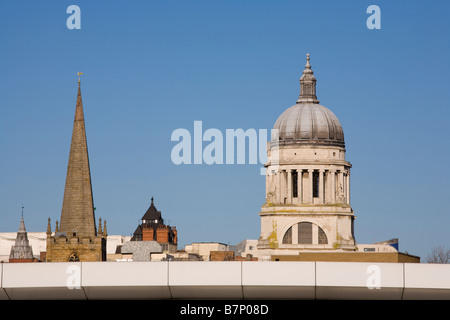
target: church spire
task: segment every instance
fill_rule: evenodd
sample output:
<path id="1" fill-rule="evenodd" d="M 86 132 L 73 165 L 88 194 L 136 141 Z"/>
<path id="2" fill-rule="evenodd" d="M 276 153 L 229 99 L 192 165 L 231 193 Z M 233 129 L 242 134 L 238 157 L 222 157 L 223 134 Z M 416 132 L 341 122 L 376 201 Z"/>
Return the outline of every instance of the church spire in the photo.
<path id="1" fill-rule="evenodd" d="M 21 233 L 26 233 L 26 230 L 24 222 L 23 213 L 22 214 L 22 215 L 20 223 L 18 232 Z"/>
<path id="2" fill-rule="evenodd" d="M 300 79 L 300 93 L 298 101 L 297 99 L 297 104 L 302 103 L 319 103 L 316 94 L 316 79 L 313 74 L 315 73 L 311 70 L 310 59 L 309 53 L 307 53 L 306 62 L 305 68 L 302 75 Z"/>
<path id="3" fill-rule="evenodd" d="M 78 81 L 78 90 L 75 113 L 72 136 L 68 165 L 64 195 L 60 223 L 60 232 L 75 233 L 79 236 L 96 236 L 95 216 L 94 212 L 92 188 L 86 135 L 81 91 L 80 78 Z"/>
<path id="4" fill-rule="evenodd" d="M 22 215 L 18 231 L 16 237 L 15 244 L 11 248 L 10 253 L 9 262 L 30 262 L 34 261 L 33 252 L 28 239 L 23 216 L 23 206 L 22 208 Z"/>

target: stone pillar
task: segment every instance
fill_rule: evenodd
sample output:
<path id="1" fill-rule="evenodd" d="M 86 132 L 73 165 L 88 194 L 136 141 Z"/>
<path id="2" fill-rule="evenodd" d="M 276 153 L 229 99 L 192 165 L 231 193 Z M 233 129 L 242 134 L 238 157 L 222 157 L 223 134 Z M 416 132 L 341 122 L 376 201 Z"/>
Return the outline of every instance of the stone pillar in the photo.
<path id="1" fill-rule="evenodd" d="M 347 195 L 346 200 L 347 198 L 347 204 L 350 205 L 350 172 L 348 169 L 346 177 L 346 189 L 347 189 L 346 191 Z"/>
<path id="2" fill-rule="evenodd" d="M 288 204 L 292 204 L 292 171 L 293 170 L 289 169 L 287 171 L 287 195 L 286 193 L 287 202 Z"/>
<path id="3" fill-rule="evenodd" d="M 303 181 L 302 169 L 298 169 L 297 172 L 297 192 L 298 196 L 297 201 L 298 204 L 302 204 L 303 202 L 303 186 L 302 179 Z"/>
<path id="4" fill-rule="evenodd" d="M 325 170 L 321 169 L 319 171 L 319 203 L 323 204 L 325 202 L 324 199 L 324 171 Z"/>
<path id="5" fill-rule="evenodd" d="M 312 169 L 308 169 L 309 177 L 309 186 L 308 195 L 309 193 L 308 200 L 311 205 L 312 204 L 314 203 L 313 190 L 313 176 L 314 170 Z"/>
<path id="6" fill-rule="evenodd" d="M 332 204 L 335 204 L 336 202 L 336 171 L 334 170 L 333 169 L 330 173 L 331 178 L 330 185 L 330 200 Z"/>
<path id="7" fill-rule="evenodd" d="M 281 170 L 280 175 L 280 186 L 281 192 L 280 203 L 283 204 L 285 203 L 286 191 L 286 172 L 285 170 Z"/>
<path id="8" fill-rule="evenodd" d="M 345 203 L 345 194 L 344 183 L 343 170 L 340 170 L 338 174 L 338 193 L 340 198 L 339 199 L 339 203 Z"/>
<path id="9" fill-rule="evenodd" d="M 277 190 L 276 195 L 276 202 L 278 203 L 282 203 L 282 171 L 280 170 L 276 173 L 278 176 L 276 180 L 277 180 L 276 189 Z"/>

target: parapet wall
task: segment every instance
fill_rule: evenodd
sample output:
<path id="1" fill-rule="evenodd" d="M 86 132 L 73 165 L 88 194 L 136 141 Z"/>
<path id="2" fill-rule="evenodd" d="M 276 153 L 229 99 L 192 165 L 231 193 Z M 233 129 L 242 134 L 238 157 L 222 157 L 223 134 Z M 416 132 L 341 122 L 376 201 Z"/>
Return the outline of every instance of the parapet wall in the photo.
<path id="1" fill-rule="evenodd" d="M 31 299 L 47 300 L 52 299 L 159 299 L 298 299 L 323 300 L 332 299 L 373 300 L 450 299 L 450 265 L 439 264 L 332 262 L 233 261 L 227 262 L 166 261 L 162 262 L 89 262 L 33 263 L 20 264 L 8 263 L 0 264 L 0 299 L 20 300 Z"/>

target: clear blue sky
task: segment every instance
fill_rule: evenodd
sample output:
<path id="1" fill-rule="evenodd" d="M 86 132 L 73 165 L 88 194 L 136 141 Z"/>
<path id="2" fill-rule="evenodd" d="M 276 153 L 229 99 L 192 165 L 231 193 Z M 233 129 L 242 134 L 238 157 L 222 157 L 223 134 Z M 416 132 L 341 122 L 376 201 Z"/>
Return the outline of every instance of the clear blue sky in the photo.
<path id="1" fill-rule="evenodd" d="M 77 72 L 83 72 L 82 88 L 96 215 L 106 220 L 109 234 L 131 235 L 149 205 L 152 195 L 165 220 L 178 227 L 181 246 L 192 242 L 213 241 L 235 244 L 244 239 L 258 239 L 260 231 L 259 210 L 265 199 L 265 180 L 259 173 L 261 165 L 173 165 L 169 154 L 175 143 L 170 140 L 172 131 L 178 128 L 193 130 L 193 121 L 202 120 L 204 129 L 271 129 L 279 115 L 296 101 L 299 91 L 299 80 L 308 51 L 317 81 L 318 100 L 336 114 L 344 128 L 348 159 L 353 165 L 351 176 L 351 203 L 356 215 L 355 232 L 358 243 L 370 243 L 396 237 L 400 238 L 400 250 L 425 257 L 436 244 L 450 247 L 450 195 L 449 142 L 450 6 L 448 1 L 269 1 L 265 0 L 165 1 L 74 1 L 1 1 L 0 7 L 0 232 L 18 231 L 22 204 L 27 231 L 46 231 L 48 217 L 54 222 L 60 218 L 76 97 Z M 81 7 L 81 30 L 68 30 L 66 8 L 72 4 Z M 381 7 L 381 30 L 368 30 L 366 8 L 372 4 Z"/>

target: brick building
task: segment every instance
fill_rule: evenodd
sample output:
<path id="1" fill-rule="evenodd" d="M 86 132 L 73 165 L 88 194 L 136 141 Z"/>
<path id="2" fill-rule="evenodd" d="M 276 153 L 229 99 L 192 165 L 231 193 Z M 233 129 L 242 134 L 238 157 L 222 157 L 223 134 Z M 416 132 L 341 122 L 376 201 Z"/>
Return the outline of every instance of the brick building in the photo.
<path id="1" fill-rule="evenodd" d="M 163 251 L 172 252 L 176 252 L 178 239 L 176 227 L 164 224 L 164 220 L 161 215 L 161 212 L 157 210 L 154 204 L 154 200 L 152 196 L 150 206 L 141 219 L 141 223 L 136 229 L 130 241 L 155 241 L 159 243 L 163 247 Z"/>

